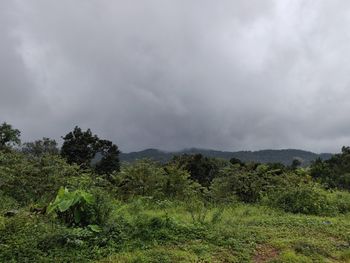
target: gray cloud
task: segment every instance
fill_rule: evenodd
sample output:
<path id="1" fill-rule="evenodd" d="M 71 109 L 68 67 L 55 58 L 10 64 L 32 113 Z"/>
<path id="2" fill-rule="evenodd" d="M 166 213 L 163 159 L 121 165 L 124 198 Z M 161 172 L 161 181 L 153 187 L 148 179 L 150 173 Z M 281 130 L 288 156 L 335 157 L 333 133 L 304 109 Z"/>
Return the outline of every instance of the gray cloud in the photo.
<path id="1" fill-rule="evenodd" d="M 31 140 L 46 136 L 58 139 L 76 125 L 86 128 L 90 127 L 96 133 L 117 143 L 123 151 L 154 147 L 171 150 L 194 146 L 199 147 L 231 150 L 273 148 L 300 148 L 318 151 L 338 151 L 342 145 L 349 145 L 350 129 L 348 118 L 350 93 L 349 82 L 350 32 L 346 29 L 350 19 L 350 2 L 343 0 L 331 1 L 273 0 L 261 1 L 225 0 L 220 2 L 187 0 L 113 1 L 102 0 L 52 1 L 43 0 L 21 1 L 0 1 L 0 80 L 0 117 L 22 130 L 24 140 Z"/>

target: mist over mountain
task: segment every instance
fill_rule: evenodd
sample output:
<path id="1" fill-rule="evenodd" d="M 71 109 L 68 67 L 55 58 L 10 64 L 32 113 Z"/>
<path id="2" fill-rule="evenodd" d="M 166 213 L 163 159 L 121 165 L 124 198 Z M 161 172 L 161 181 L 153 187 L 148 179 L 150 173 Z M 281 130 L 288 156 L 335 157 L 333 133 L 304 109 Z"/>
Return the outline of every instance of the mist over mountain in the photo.
<path id="1" fill-rule="evenodd" d="M 270 163 L 282 163 L 286 165 L 290 165 L 295 158 L 302 160 L 302 165 L 308 165 L 312 161 L 318 158 L 325 160 L 330 158 L 333 155 L 329 153 L 324 153 L 318 154 L 313 152 L 295 149 L 268 150 L 250 151 L 237 151 L 233 152 L 227 151 L 223 151 L 208 149 L 190 148 L 179 151 L 168 152 L 157 149 L 145 149 L 145 150 L 127 153 L 121 153 L 120 157 L 121 161 L 130 162 L 140 159 L 148 158 L 156 161 L 165 162 L 169 161 L 172 157 L 176 155 L 189 154 L 201 154 L 207 157 L 223 158 L 228 160 L 232 158 L 237 158 L 242 161 L 246 162 L 253 161 L 251 162 Z"/>

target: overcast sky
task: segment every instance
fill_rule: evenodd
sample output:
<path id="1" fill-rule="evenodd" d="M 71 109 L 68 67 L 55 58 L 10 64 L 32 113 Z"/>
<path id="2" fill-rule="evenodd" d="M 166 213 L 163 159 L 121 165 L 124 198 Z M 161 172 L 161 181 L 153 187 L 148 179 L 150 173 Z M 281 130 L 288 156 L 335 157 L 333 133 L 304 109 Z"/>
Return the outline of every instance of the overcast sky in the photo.
<path id="1" fill-rule="evenodd" d="M 165 0 L 73 0 L 0 0 L 0 122 L 6 121 L 22 131 L 22 141 L 36 140 L 44 136 L 58 139 L 77 126 L 90 129 L 101 137 L 112 140 L 125 152 L 153 147 L 168 150 L 195 147 L 229 150 L 245 150 L 298 148 L 320 152 L 338 152 L 342 145 L 350 145 L 350 1 L 346 0 Z"/>

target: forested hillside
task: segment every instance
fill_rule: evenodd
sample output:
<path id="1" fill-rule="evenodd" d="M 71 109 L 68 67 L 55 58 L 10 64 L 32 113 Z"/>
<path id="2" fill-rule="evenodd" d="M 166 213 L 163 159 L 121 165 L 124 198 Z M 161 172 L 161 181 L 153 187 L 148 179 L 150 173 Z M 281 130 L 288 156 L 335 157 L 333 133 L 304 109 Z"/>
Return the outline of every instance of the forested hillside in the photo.
<path id="1" fill-rule="evenodd" d="M 292 149 L 276 150 L 245 151 L 239 151 L 235 152 L 211 150 L 191 148 L 180 151 L 174 152 L 169 152 L 163 151 L 156 149 L 147 149 L 142 151 L 126 153 L 121 153 L 120 157 L 122 161 L 132 162 L 138 159 L 148 158 L 157 161 L 164 162 L 168 161 L 177 155 L 188 154 L 201 154 L 206 157 L 221 158 L 228 160 L 232 158 L 236 158 L 246 162 L 273 163 L 281 163 L 285 165 L 290 165 L 294 159 L 299 159 L 302 163 L 303 167 L 309 165 L 310 163 L 318 158 L 325 160 L 331 158 L 332 154 L 327 153 L 317 154 L 312 152 Z"/>

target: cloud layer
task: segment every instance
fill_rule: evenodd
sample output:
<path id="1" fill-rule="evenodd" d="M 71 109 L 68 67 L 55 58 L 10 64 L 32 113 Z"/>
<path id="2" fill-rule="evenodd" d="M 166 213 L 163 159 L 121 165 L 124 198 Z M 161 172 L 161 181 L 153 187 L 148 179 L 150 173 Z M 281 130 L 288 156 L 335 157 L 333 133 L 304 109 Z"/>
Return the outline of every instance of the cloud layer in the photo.
<path id="1" fill-rule="evenodd" d="M 343 0 L 326 1 L 278 0 L 225 0 L 220 2 L 187 0 L 111 1 L 103 0 L 49 1 L 45 0 L 9 1 L 1 0 L 0 5 L 0 121 L 7 121 L 22 130 L 23 140 L 31 140 L 46 136 L 58 139 L 77 125 L 91 129 L 100 136 L 114 141 L 124 151 L 155 147 L 167 150 L 196 147 L 232 150 L 274 148 L 301 148 L 319 152 L 338 151 L 341 146 L 350 144 L 350 124 L 348 114 L 350 110 L 350 32 L 348 28 L 350 21 L 350 2 Z"/>

